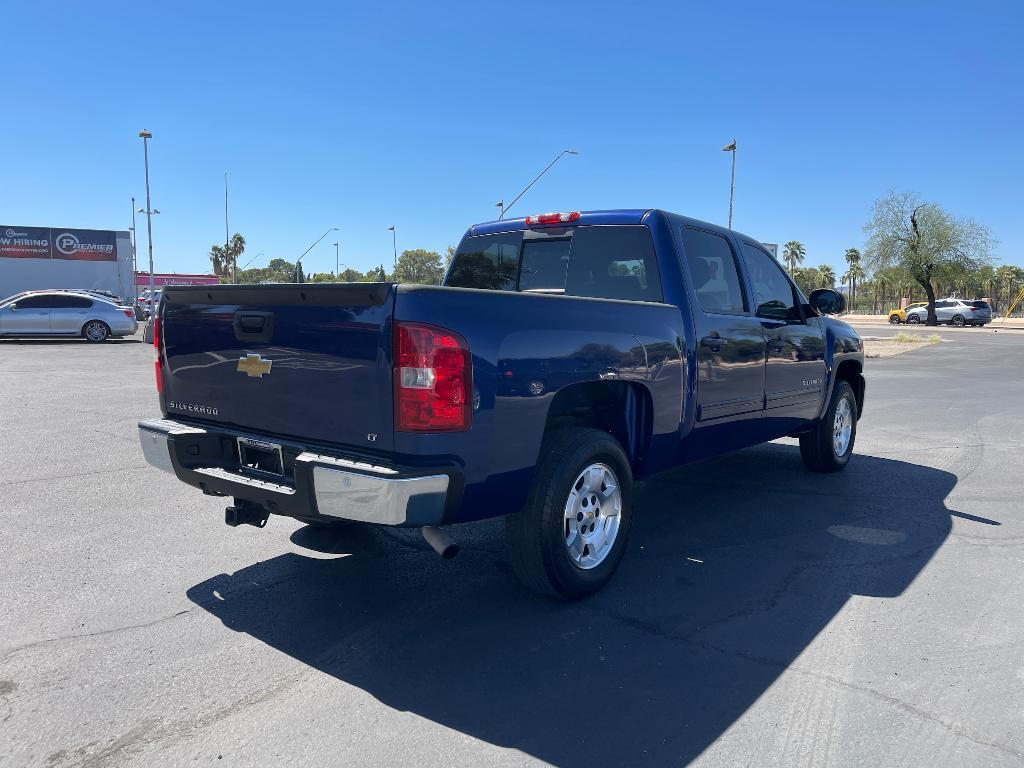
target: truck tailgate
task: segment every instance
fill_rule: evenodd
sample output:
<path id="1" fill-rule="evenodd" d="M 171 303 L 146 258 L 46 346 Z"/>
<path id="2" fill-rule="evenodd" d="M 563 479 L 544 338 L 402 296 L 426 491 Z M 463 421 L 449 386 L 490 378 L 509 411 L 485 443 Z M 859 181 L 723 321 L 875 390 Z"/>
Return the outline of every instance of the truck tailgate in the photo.
<path id="1" fill-rule="evenodd" d="M 167 416 L 183 416 L 222 424 L 260 435 L 273 435 L 387 451 L 393 448 L 393 402 L 390 357 L 394 285 L 385 283 L 291 284 L 166 288 L 160 312 L 160 334 L 164 350 L 163 395 Z"/>

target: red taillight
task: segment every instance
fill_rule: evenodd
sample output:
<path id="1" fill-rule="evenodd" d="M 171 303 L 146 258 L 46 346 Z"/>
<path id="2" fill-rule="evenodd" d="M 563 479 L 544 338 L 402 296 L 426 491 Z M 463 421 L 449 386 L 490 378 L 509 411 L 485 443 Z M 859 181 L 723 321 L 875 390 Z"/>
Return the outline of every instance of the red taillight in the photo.
<path id="1" fill-rule="evenodd" d="M 413 323 L 396 323 L 394 333 L 393 366 L 395 401 L 395 427 L 397 431 L 460 431 L 470 428 L 472 414 L 472 367 L 469 346 L 460 335 L 439 327 Z"/>
<path id="2" fill-rule="evenodd" d="M 155 352 L 155 360 L 154 364 L 155 376 L 155 380 L 157 391 L 162 394 L 163 390 L 162 374 L 160 356 L 160 321 L 159 317 L 154 317 L 152 321 L 153 325 L 153 344 Z"/>
<path id="3" fill-rule="evenodd" d="M 567 213 L 549 213 L 526 217 L 525 223 L 529 226 L 532 225 L 571 223 L 577 221 L 580 217 L 580 212 L 571 212 Z"/>
<path id="4" fill-rule="evenodd" d="M 131 318 L 129 319 L 134 319 L 135 315 L 134 311 L 130 309 L 124 309 L 123 311 L 126 317 Z"/>

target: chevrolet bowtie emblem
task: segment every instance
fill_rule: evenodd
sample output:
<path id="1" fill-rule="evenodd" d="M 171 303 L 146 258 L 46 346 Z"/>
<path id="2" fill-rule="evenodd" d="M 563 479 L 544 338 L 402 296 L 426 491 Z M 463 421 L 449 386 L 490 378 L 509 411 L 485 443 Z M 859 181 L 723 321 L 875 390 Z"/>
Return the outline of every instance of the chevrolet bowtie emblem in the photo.
<path id="1" fill-rule="evenodd" d="M 270 373 L 273 361 L 268 359 L 264 359 L 258 354 L 253 354 L 249 353 L 238 360 L 237 371 L 245 373 L 248 377 L 261 378 L 266 374 Z"/>

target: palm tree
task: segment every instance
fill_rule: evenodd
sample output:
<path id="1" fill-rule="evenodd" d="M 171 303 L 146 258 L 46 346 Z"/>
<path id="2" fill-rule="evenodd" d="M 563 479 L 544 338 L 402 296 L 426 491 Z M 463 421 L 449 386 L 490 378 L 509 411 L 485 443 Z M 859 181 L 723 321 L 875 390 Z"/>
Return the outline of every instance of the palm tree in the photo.
<path id="1" fill-rule="evenodd" d="M 855 310 L 856 304 L 856 290 L 858 285 L 858 281 L 863 280 L 866 276 L 865 272 L 858 262 L 854 262 L 848 268 L 846 277 L 849 281 L 851 298 L 850 299 L 850 305 L 851 311 Z"/>
<path id="2" fill-rule="evenodd" d="M 817 268 L 819 275 L 819 287 L 824 288 L 834 288 L 836 279 L 834 269 L 829 265 L 822 265 Z"/>
<path id="3" fill-rule="evenodd" d="M 804 260 L 806 252 L 803 244 L 798 241 L 793 240 L 788 242 L 784 245 L 783 260 L 787 265 L 787 269 L 792 273 Z"/>
<path id="4" fill-rule="evenodd" d="M 246 245 L 245 237 L 235 232 L 227 246 L 217 245 L 212 246 L 209 255 L 214 273 L 219 276 L 233 278 L 238 259 L 244 252 Z"/>
<path id="5" fill-rule="evenodd" d="M 855 305 L 856 297 L 856 279 L 863 274 L 857 275 L 853 269 L 855 266 L 859 268 L 862 256 L 859 250 L 855 248 L 848 248 L 845 253 L 844 257 L 849 267 L 847 274 L 850 280 L 850 294 L 851 306 Z"/>

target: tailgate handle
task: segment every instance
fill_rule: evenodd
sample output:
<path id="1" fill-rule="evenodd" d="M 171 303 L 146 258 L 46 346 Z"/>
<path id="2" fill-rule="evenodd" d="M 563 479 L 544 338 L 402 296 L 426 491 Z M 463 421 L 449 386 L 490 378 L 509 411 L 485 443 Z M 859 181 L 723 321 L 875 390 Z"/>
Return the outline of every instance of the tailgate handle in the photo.
<path id="1" fill-rule="evenodd" d="M 270 341 L 273 332 L 274 316 L 273 312 L 237 311 L 234 315 L 233 327 L 236 339 L 243 341 Z"/>

